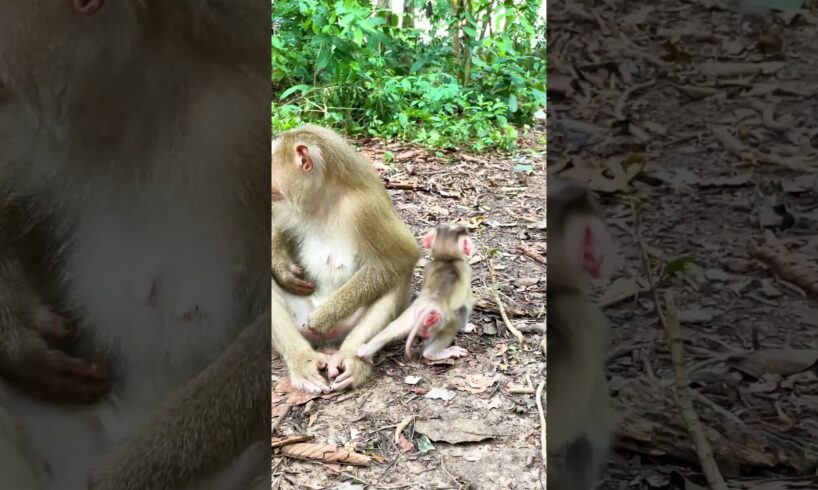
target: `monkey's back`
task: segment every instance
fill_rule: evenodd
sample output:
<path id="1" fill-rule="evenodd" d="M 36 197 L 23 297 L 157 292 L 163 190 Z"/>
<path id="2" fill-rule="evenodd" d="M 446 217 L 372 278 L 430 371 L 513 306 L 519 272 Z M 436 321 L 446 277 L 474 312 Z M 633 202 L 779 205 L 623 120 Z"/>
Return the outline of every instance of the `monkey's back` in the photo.
<path id="1" fill-rule="evenodd" d="M 470 282 L 468 266 L 463 259 L 435 258 L 426 265 L 424 272 L 424 276 L 421 294 L 426 295 L 429 297 L 449 303 L 452 298 L 460 292 L 458 289 L 463 290 Z"/>
<path id="2" fill-rule="evenodd" d="M 551 290 L 548 294 L 548 397 L 550 401 L 548 409 L 549 429 L 548 440 L 549 452 L 565 445 L 582 432 L 586 432 L 594 425 L 599 424 L 597 432 L 605 432 L 610 423 L 607 384 L 604 372 L 604 360 L 607 332 L 607 320 L 600 310 L 581 292 Z"/>

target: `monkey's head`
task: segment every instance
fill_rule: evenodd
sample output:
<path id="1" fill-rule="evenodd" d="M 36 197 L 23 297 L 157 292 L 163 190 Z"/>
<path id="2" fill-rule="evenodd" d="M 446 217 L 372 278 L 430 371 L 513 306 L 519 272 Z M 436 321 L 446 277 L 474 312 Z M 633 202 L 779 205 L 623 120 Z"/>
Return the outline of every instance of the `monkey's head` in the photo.
<path id="1" fill-rule="evenodd" d="M 380 183 L 379 177 L 368 161 L 359 154 L 336 133 L 330 129 L 311 125 L 306 125 L 279 135 L 271 144 L 272 170 L 271 174 L 273 195 L 300 207 L 308 207 L 314 205 L 333 202 L 333 198 L 343 195 L 350 191 L 369 188 Z"/>
<path id="2" fill-rule="evenodd" d="M 549 182 L 547 199 L 548 253 L 547 281 L 554 286 L 573 289 L 579 287 L 586 276 L 596 280 L 607 280 L 615 265 L 616 258 L 612 240 L 602 221 L 600 211 L 589 189 L 579 183 L 562 179 L 552 178 Z"/>
<path id="3" fill-rule="evenodd" d="M 474 253 L 474 244 L 468 234 L 468 230 L 464 226 L 445 223 L 441 223 L 427 233 L 424 237 L 422 242 L 423 248 L 431 250 L 432 258 L 439 259 L 467 259 L 472 257 Z"/>
<path id="4" fill-rule="evenodd" d="M 306 134 L 302 134 L 297 131 L 290 131 L 279 136 L 272 142 L 271 157 L 271 172 L 273 200 L 284 200 L 296 206 L 301 206 L 311 204 L 307 200 L 312 196 L 320 196 L 321 187 L 324 183 L 324 175 L 327 170 L 320 143 Z"/>

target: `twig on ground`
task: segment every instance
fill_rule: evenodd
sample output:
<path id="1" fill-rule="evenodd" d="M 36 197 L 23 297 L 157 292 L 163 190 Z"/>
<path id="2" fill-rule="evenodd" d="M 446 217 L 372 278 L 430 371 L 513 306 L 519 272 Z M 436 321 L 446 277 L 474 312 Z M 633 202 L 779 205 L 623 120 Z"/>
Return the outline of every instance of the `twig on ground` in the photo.
<path id="1" fill-rule="evenodd" d="M 492 292 L 499 309 L 500 314 L 506 327 L 513 336 L 517 339 L 518 343 L 522 345 L 525 344 L 525 340 L 521 332 L 514 327 L 512 325 L 509 319 L 499 294 L 497 278 L 492 259 L 489 257 L 487 260 L 492 286 Z"/>
<path id="2" fill-rule="evenodd" d="M 271 447 L 274 449 L 285 446 L 291 444 L 306 442 L 312 440 L 314 436 L 310 435 L 304 435 L 300 436 L 292 436 L 279 439 L 272 440 Z"/>
<path id="3" fill-rule="evenodd" d="M 689 435 L 694 443 L 703 471 L 710 487 L 715 490 L 727 490 L 726 484 L 715 461 L 712 449 L 704 432 L 704 428 L 693 406 L 685 365 L 682 340 L 679 326 L 678 313 L 672 291 L 665 291 L 665 306 L 668 320 L 665 326 L 667 337 L 668 346 L 670 350 L 676 379 L 675 387 L 676 399 L 688 430 Z"/>
<path id="4" fill-rule="evenodd" d="M 633 202 L 632 211 L 634 216 L 636 236 L 641 253 L 642 260 L 652 293 L 656 312 L 663 327 L 671 356 L 675 377 L 675 398 L 689 435 L 694 445 L 703 471 L 710 488 L 714 490 L 727 490 L 726 484 L 715 461 L 710 443 L 705 435 L 703 426 L 693 406 L 686 369 L 683 350 L 683 342 L 673 291 L 665 291 L 665 307 L 667 311 L 667 317 L 662 308 L 658 291 L 651 268 L 650 259 L 641 232 L 641 216 Z"/>
<path id="5" fill-rule="evenodd" d="M 692 396 L 698 401 L 708 406 L 713 410 L 740 426 L 747 425 L 740 418 L 733 413 L 719 405 L 715 402 L 696 390 L 691 390 Z"/>
<path id="6" fill-rule="evenodd" d="M 616 104 L 614 111 L 614 117 L 619 121 L 626 121 L 628 118 L 624 111 L 629 97 L 634 93 L 638 91 L 651 86 L 654 85 L 655 81 L 650 81 L 640 84 L 632 85 L 621 94 Z"/>
<path id="7" fill-rule="evenodd" d="M 284 409 L 284 410 L 277 418 L 272 424 L 271 429 L 271 434 L 275 434 L 285 418 L 287 417 L 293 405 L 287 404 Z"/>
<path id="8" fill-rule="evenodd" d="M 526 386 L 516 385 L 509 385 L 506 390 L 506 393 L 511 394 L 525 394 L 527 395 L 535 393 L 535 389 Z"/>
<path id="9" fill-rule="evenodd" d="M 523 243 L 519 243 L 516 248 L 517 250 L 525 256 L 542 265 L 546 265 L 546 260 L 538 251 L 527 245 Z"/>
<path id="10" fill-rule="evenodd" d="M 464 487 L 463 486 L 457 478 L 450 473 L 445 463 L 445 458 L 441 455 L 440 459 L 442 468 L 444 469 L 444 471 L 458 487 L 458 489 L 462 489 Z"/>
<path id="11" fill-rule="evenodd" d="M 546 383 L 545 381 L 541 381 L 537 388 L 535 396 L 539 416 L 541 433 L 540 435 L 541 453 L 544 467 L 546 465 L 547 457 L 546 434 L 546 421 L 542 397 L 543 399 L 543 392 Z"/>

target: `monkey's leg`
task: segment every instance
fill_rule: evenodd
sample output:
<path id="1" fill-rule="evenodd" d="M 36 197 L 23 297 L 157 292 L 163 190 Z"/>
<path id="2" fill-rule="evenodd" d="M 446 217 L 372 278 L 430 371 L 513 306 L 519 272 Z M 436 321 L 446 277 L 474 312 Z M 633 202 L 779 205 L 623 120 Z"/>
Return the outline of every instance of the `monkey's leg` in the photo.
<path id="1" fill-rule="evenodd" d="M 368 379 L 372 371 L 371 364 L 357 357 L 358 349 L 386 327 L 405 308 L 411 293 L 410 283 L 408 282 L 399 285 L 373 303 L 359 323 L 348 335 L 342 344 L 338 352 L 331 357 L 328 366 L 328 373 L 334 380 L 330 387 L 332 391 L 342 390 L 350 387 L 359 387 Z"/>
<path id="2" fill-rule="evenodd" d="M 460 322 L 448 323 L 436 336 L 430 338 L 422 353 L 423 357 L 429 360 L 440 360 L 452 358 L 457 358 L 466 356 L 470 353 L 464 348 L 456 346 L 451 346 L 459 327 Z"/>
<path id="3" fill-rule="evenodd" d="M 291 382 L 294 387 L 307 392 L 316 393 L 330 390 L 319 370 L 326 365 L 326 355 L 315 352 L 309 342 L 301 335 L 279 293 L 273 281 L 272 292 L 272 310 L 271 337 L 273 350 L 281 356 L 287 365 Z"/>
<path id="4" fill-rule="evenodd" d="M 386 345 L 394 341 L 408 336 L 416 320 L 416 315 L 420 299 L 417 299 L 396 319 L 389 324 L 386 328 L 365 344 L 360 347 L 357 352 L 357 356 L 371 362 L 373 356 L 378 352 Z"/>

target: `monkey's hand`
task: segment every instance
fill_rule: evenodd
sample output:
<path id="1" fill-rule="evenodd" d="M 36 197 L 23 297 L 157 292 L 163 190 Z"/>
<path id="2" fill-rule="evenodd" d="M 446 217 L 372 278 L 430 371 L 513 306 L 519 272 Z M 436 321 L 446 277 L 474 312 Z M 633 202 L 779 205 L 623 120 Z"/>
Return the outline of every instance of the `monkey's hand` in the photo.
<path id="1" fill-rule="evenodd" d="M 310 393 L 326 393 L 331 390 L 320 371 L 327 366 L 327 357 L 324 353 L 319 353 L 309 349 L 294 354 L 288 361 L 288 367 L 291 385 L 298 389 Z"/>
<path id="2" fill-rule="evenodd" d="M 357 388 L 364 384 L 372 374 L 372 365 L 364 360 L 358 357 L 356 352 L 348 352 L 341 350 L 330 357 L 328 364 L 328 373 L 330 377 L 335 379 L 329 389 L 335 391 L 340 391 L 350 387 Z"/>
<path id="3" fill-rule="evenodd" d="M 72 333 L 66 326 L 63 318 L 42 307 L 38 307 L 34 312 L 33 318 L 35 330 L 30 330 L 23 326 L 18 326 L 17 353 L 13 359 L 6 359 L 2 374 L 20 390 L 34 397 L 54 403 L 77 404 L 91 403 L 108 391 L 110 384 L 110 375 L 105 365 L 70 356 L 60 349 L 72 339 Z"/>
<path id="4" fill-rule="evenodd" d="M 306 280 L 302 268 L 293 263 L 287 267 L 280 271 L 274 274 L 276 281 L 282 289 L 292 294 L 300 296 L 307 296 L 311 294 L 315 291 L 315 286 L 313 282 Z"/>

